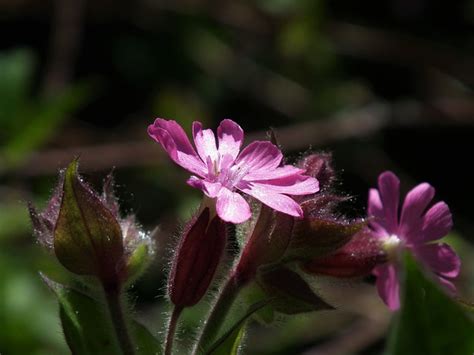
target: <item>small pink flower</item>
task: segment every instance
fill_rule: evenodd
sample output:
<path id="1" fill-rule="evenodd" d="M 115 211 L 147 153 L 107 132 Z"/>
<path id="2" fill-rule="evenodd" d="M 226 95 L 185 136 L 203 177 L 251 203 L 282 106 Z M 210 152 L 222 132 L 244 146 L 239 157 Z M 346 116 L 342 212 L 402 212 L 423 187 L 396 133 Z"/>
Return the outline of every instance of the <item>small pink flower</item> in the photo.
<path id="1" fill-rule="evenodd" d="M 297 217 L 302 217 L 303 213 L 299 204 L 286 195 L 305 195 L 314 193 L 319 190 L 318 181 L 314 178 L 303 175 L 304 170 L 288 165 L 280 166 L 283 157 L 281 151 L 269 141 L 254 141 L 240 152 L 244 134 L 242 128 L 232 120 L 226 119 L 221 122 L 217 130 L 217 146 L 214 133 L 209 129 L 203 130 L 200 122 L 193 122 L 193 135 L 196 151 L 192 146 L 182 127 L 175 121 L 157 118 L 153 124 L 148 127 L 148 134 L 162 145 L 173 161 L 194 174 L 186 182 L 193 187 L 201 189 L 207 196 L 216 200 L 216 210 L 220 218 L 227 222 L 238 223 L 244 222 L 252 216 L 248 202 L 235 190 L 243 192 L 259 200 L 263 203 L 276 210 Z"/>
<path id="2" fill-rule="evenodd" d="M 435 190 L 431 185 L 424 183 L 418 185 L 406 194 L 399 217 L 400 181 L 392 172 L 387 171 L 381 174 L 378 179 L 378 189 L 369 189 L 368 214 L 373 218 L 369 224 L 374 233 L 380 240 L 389 257 L 389 262 L 375 267 L 373 272 L 377 277 L 377 287 L 379 295 L 391 310 L 396 310 L 400 307 L 399 292 L 399 271 L 396 258 L 400 250 L 407 249 L 427 268 L 434 272 L 440 283 L 453 293 L 455 292 L 455 287 L 448 279 L 458 277 L 461 262 L 456 253 L 446 243 L 432 243 L 448 234 L 453 225 L 450 211 L 446 203 L 439 202 L 427 209 L 435 194 Z"/>

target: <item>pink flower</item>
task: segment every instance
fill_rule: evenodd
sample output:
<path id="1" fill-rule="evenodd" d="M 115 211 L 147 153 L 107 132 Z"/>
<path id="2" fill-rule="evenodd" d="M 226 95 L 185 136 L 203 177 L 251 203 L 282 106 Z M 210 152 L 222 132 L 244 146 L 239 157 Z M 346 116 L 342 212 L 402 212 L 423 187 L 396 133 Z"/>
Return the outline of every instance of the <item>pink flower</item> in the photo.
<path id="1" fill-rule="evenodd" d="M 252 216 L 248 202 L 235 190 L 243 192 L 259 200 L 263 203 L 276 210 L 297 217 L 302 217 L 303 213 L 299 204 L 286 195 L 305 195 L 314 193 L 319 190 L 318 181 L 314 178 L 303 175 L 304 170 L 288 165 L 280 166 L 283 157 L 281 151 L 269 141 L 254 141 L 240 152 L 244 134 L 242 128 L 232 120 L 226 119 L 221 122 L 217 130 L 217 146 L 214 133 L 209 129 L 203 130 L 200 122 L 193 122 L 193 135 L 196 151 L 192 146 L 181 126 L 175 121 L 157 118 L 153 124 L 148 127 L 148 134 L 162 145 L 173 161 L 194 174 L 186 182 L 193 187 L 201 189 L 207 196 L 216 200 L 216 210 L 220 218 L 227 222 L 238 223 L 244 222 Z"/>
<path id="2" fill-rule="evenodd" d="M 381 174 L 378 179 L 378 189 L 369 189 L 368 214 L 373 218 L 369 224 L 375 235 L 380 239 L 389 259 L 388 263 L 377 266 L 373 272 L 377 277 L 377 287 L 379 295 L 391 310 L 396 310 L 400 307 L 397 256 L 401 250 L 406 249 L 410 250 L 416 259 L 433 272 L 441 284 L 454 294 L 455 286 L 447 279 L 456 278 L 460 270 L 460 260 L 456 253 L 446 244 L 433 242 L 448 234 L 452 227 L 452 216 L 446 203 L 439 202 L 427 209 L 435 194 L 435 189 L 427 183 L 420 184 L 407 193 L 399 217 L 400 181 L 392 172 L 387 171 Z"/>

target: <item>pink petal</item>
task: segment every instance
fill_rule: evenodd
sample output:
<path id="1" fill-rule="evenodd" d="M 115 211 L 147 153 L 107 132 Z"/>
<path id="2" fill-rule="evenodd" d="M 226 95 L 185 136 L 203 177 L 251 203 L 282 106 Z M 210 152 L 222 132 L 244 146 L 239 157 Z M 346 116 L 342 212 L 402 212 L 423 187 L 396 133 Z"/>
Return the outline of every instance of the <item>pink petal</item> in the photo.
<path id="1" fill-rule="evenodd" d="M 280 150 L 270 142 L 266 141 L 256 141 L 245 147 L 238 157 L 235 163 L 235 167 L 247 173 L 252 172 L 274 170 L 279 166 L 283 156 Z"/>
<path id="2" fill-rule="evenodd" d="M 399 236 L 404 237 L 407 242 L 416 243 L 420 238 L 421 231 L 423 224 L 423 220 L 422 216 L 434 196 L 435 192 L 434 188 L 430 185 L 426 183 L 422 183 L 413 188 L 406 196 L 403 205 L 401 215 Z"/>
<path id="3" fill-rule="evenodd" d="M 198 156 L 181 126 L 175 121 L 157 118 L 153 124 L 148 126 L 148 134 L 163 147 L 173 161 L 184 168 L 200 176 L 205 176 L 207 169 L 205 165 Z"/>
<path id="4" fill-rule="evenodd" d="M 450 281 L 447 279 L 441 276 L 436 276 L 436 278 L 439 283 L 446 292 L 451 296 L 455 296 L 457 292 L 456 286 Z"/>
<path id="5" fill-rule="evenodd" d="M 232 162 L 236 159 L 240 151 L 241 146 L 243 141 L 244 133 L 242 129 L 238 124 L 233 121 L 229 119 L 224 119 L 220 124 L 217 130 L 218 142 L 218 150 L 221 157 L 228 156 L 232 157 Z"/>
<path id="6" fill-rule="evenodd" d="M 422 263 L 427 267 L 438 275 L 449 278 L 456 278 L 460 272 L 461 262 L 459 257 L 450 246 L 444 243 L 436 243 L 434 244 L 429 244 L 417 246 L 413 248 L 413 252 Z"/>
<path id="7" fill-rule="evenodd" d="M 378 190 L 373 188 L 369 190 L 368 205 L 368 216 L 370 217 L 369 222 L 370 227 L 375 231 L 375 235 L 379 237 L 383 237 L 392 234 L 396 232 L 396 230 L 387 231 L 387 227 L 385 221 L 385 215 L 380 195 Z"/>
<path id="8" fill-rule="evenodd" d="M 214 133 L 209 129 L 203 130 L 201 122 L 195 121 L 192 126 L 194 142 L 198 153 L 201 158 L 206 163 L 209 157 L 212 162 L 217 161 L 218 156 L 215 137 Z"/>
<path id="9" fill-rule="evenodd" d="M 421 234 L 421 241 L 427 242 L 439 239 L 448 234 L 452 228 L 453 224 L 452 216 L 447 204 L 441 201 L 437 203 L 429 209 L 423 218 L 423 224 Z"/>
<path id="10" fill-rule="evenodd" d="M 301 176 L 306 170 L 297 168 L 291 165 L 286 165 L 282 167 L 277 167 L 276 169 L 270 170 L 250 171 L 245 177 L 245 181 L 255 181 L 266 180 L 277 179 L 300 174 Z"/>
<path id="11" fill-rule="evenodd" d="M 303 212 L 299 204 L 289 197 L 285 195 L 278 193 L 264 185 L 258 185 L 254 183 L 246 183 L 242 181 L 238 184 L 237 188 L 242 191 L 252 196 L 273 209 L 286 214 L 296 217 L 303 217 Z"/>
<path id="12" fill-rule="evenodd" d="M 216 206 L 217 213 L 220 218 L 225 221 L 236 224 L 241 223 L 247 220 L 251 217 L 251 212 L 250 208 L 248 204 L 245 200 L 240 194 L 232 192 L 226 188 L 222 188 L 219 193 L 217 197 L 217 201 Z"/>
<path id="13" fill-rule="evenodd" d="M 268 189 L 280 194 L 297 195 L 306 195 L 316 193 L 319 189 L 319 183 L 315 178 L 297 174 L 299 175 L 294 175 L 272 180 L 260 181 L 253 181 L 252 184 L 253 186 L 257 186 Z M 247 180 L 246 177 L 242 180 L 245 182 Z"/>
<path id="14" fill-rule="evenodd" d="M 393 172 L 387 171 L 380 175 L 378 179 L 378 183 L 379 191 L 384 213 L 384 226 L 389 234 L 395 233 L 398 225 L 398 209 L 400 196 L 399 195 L 399 190 L 400 182 L 397 176 Z"/>
<path id="15" fill-rule="evenodd" d="M 199 178 L 195 176 L 191 176 L 187 181 L 188 185 L 201 190 L 208 196 L 211 198 L 215 198 L 219 193 L 222 187 L 222 185 L 218 182 L 215 183 L 204 180 Z"/>
<path id="16" fill-rule="evenodd" d="M 397 311 L 400 307 L 399 284 L 398 275 L 398 271 L 393 264 L 387 264 L 378 266 L 374 269 L 373 273 L 377 278 L 376 284 L 378 293 L 381 298 L 391 311 Z"/>

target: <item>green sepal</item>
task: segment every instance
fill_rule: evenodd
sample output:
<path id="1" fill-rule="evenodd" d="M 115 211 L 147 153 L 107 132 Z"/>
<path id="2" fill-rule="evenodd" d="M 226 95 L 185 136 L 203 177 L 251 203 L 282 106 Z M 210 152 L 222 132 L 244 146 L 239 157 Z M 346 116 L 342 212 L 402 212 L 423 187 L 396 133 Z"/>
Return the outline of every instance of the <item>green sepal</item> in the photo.
<path id="1" fill-rule="evenodd" d="M 82 182 L 77 173 L 78 161 L 74 160 L 68 167 L 64 177 L 62 199 L 58 218 L 54 231 L 54 251 L 62 265 L 75 274 L 96 276 L 107 282 L 116 282 L 124 252 L 121 229 L 117 220 L 96 194 L 86 185 Z"/>

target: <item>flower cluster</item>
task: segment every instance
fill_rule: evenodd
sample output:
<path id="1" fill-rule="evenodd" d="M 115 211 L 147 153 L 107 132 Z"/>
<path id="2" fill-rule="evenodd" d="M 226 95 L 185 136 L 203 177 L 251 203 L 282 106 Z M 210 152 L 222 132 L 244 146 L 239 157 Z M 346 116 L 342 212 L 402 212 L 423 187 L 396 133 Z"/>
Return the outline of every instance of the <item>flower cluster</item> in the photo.
<path id="1" fill-rule="evenodd" d="M 234 333 L 250 316 L 268 322 L 272 321 L 274 313 L 291 314 L 336 308 L 335 301 L 316 284 L 324 275 L 336 284 L 341 278 L 367 282 L 366 276 L 376 275 L 376 287 L 381 298 L 392 311 L 400 307 L 400 279 L 403 255 L 408 251 L 450 293 L 457 291 L 452 281 L 460 273 L 460 259 L 450 246 L 438 241 L 450 232 L 453 224 L 450 210 L 444 201 L 431 204 L 435 194 L 434 188 L 425 182 L 409 190 L 400 208 L 400 180 L 391 172 L 384 172 L 379 176 L 377 189 L 370 189 L 367 214 L 360 218 L 348 218 L 340 213 L 340 205 L 349 199 L 335 189 L 336 174 L 332 164 L 332 155 L 325 153 L 309 153 L 292 165 L 285 162 L 281 150 L 270 141 L 255 141 L 243 148 L 244 132 L 238 124 L 226 118 L 218 126 L 216 135 L 199 122 L 194 122 L 192 128 L 194 147 L 182 127 L 175 121 L 158 118 L 148 128 L 148 134 L 159 143 L 174 162 L 192 173 L 187 182 L 190 186 L 202 190 L 204 194 L 198 209 L 181 230 L 170 264 L 167 283 L 167 296 L 173 305 L 163 354 L 172 355 L 174 334 L 182 311 L 197 304 L 214 289 L 218 289 L 217 296 L 193 352 L 211 353 L 228 340 L 217 337 L 235 300 L 247 290 L 246 296 L 252 299 L 246 314 L 224 337 Z M 143 333 L 138 337 L 139 327 L 124 316 L 125 290 L 144 270 L 154 253 L 151 237 L 139 228 L 133 215 L 122 217 L 114 194 L 112 176 L 106 179 L 101 196 L 78 176 L 76 159 L 62 174 L 58 186 L 44 211 L 39 212 L 30 204 L 30 215 L 38 241 L 53 254 L 74 282 L 57 287 L 47 274 L 44 279 L 58 291 L 64 332 L 73 353 L 116 353 L 133 354 L 140 348 L 134 344 L 134 337 L 144 339 L 155 348 L 149 353 L 161 353 L 161 344 Z M 79 316 L 91 313 L 110 318 L 112 326 L 100 326 L 105 332 L 112 331 L 102 343 L 122 350 L 96 349 L 97 343 L 88 344 L 78 326 L 86 319 Z M 226 253 L 226 246 L 232 244 L 237 253 Z M 221 284 L 216 281 L 219 270 L 224 270 Z M 105 304 L 109 307 L 107 312 L 96 311 Z M 258 314 L 263 305 L 267 310 Z"/>

